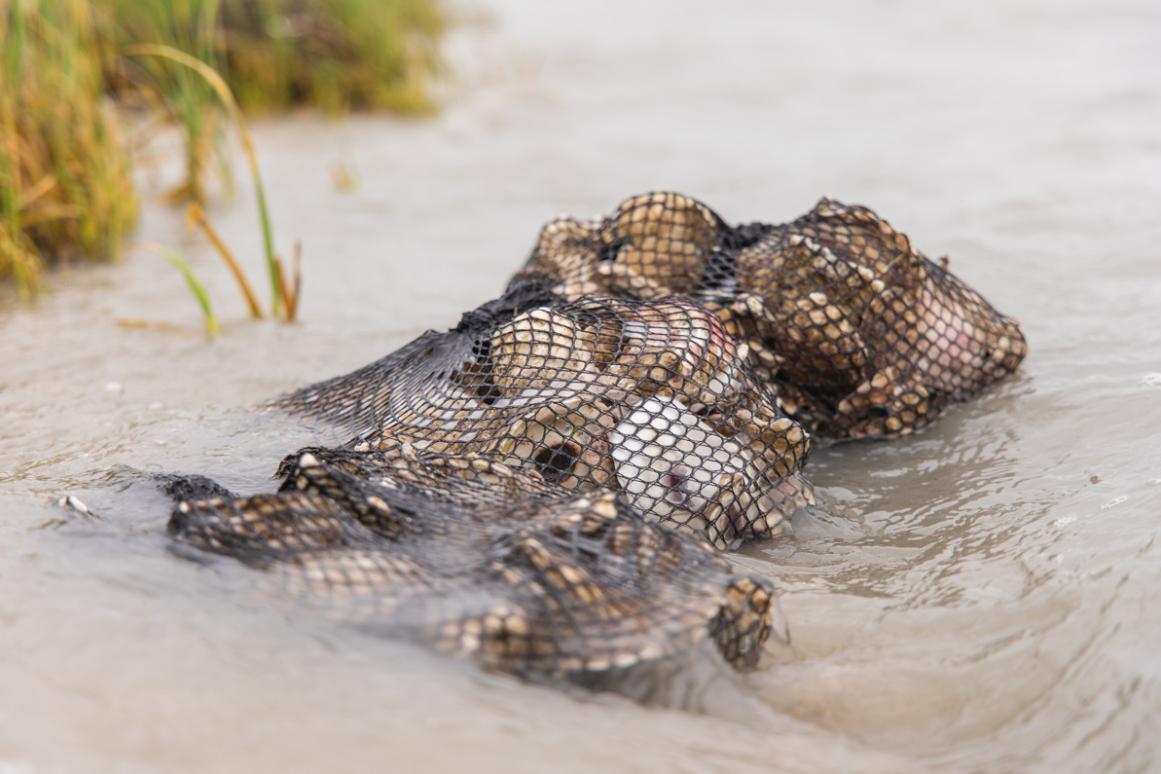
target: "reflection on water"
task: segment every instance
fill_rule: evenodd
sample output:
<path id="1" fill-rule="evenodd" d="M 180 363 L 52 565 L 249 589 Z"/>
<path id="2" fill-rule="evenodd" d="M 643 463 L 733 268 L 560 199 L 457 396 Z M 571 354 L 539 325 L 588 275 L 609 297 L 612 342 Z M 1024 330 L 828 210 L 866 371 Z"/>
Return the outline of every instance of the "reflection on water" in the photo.
<path id="1" fill-rule="evenodd" d="M 250 323 L 214 256 L 196 241 L 181 245 L 223 310 L 226 335 L 207 346 L 179 274 L 144 254 L 121 266 L 62 272 L 38 307 L 0 312 L 0 686 L 0 770 L 264 770 L 395 768 L 769 770 L 1019 769 L 1140 770 L 1155 764 L 1161 632 L 1156 514 L 1161 503 L 1161 327 L 1157 327 L 1161 96 L 1155 65 L 1161 18 L 1154 3 L 1019 2 L 949 7 L 909 1 L 785 7 L 754 3 L 727 13 L 690 2 L 659 14 L 650 2 L 545 7 L 498 0 L 496 24 L 459 31 L 450 55 L 463 63 L 449 110 L 430 125 L 363 117 L 338 124 L 304 118 L 256 128 L 279 236 L 306 243 L 305 323 L 294 328 Z M 1020 374 L 916 437 L 888 444 L 846 444 L 815 451 L 808 469 L 819 490 L 819 511 L 796 521 L 792 538 L 745 550 L 735 561 L 779 580 L 794 639 L 750 678 L 693 672 L 674 684 L 671 709 L 530 686 L 266 605 L 252 574 L 225 561 L 198 568 L 169 554 L 163 528 L 168 504 L 134 472 L 202 471 L 241 491 L 262 490 L 281 455 L 330 431 L 246 408 L 278 392 L 362 365 L 496 292 L 527 252 L 541 222 L 558 212 L 600 213 L 629 193 L 652 188 L 688 190 L 736 220 L 793 218 L 823 194 L 872 205 L 1025 325 L 1032 352 Z M 249 199 L 241 195 L 217 220 L 239 255 L 261 255 Z M 180 213 L 148 208 L 140 237 L 170 243 L 183 239 Z M 54 497 L 77 493 L 107 520 L 54 526 Z M 146 318 L 185 325 L 180 333 L 120 329 L 115 318 Z M 363 182 L 355 193 L 333 191 L 329 173 L 342 160 Z"/>

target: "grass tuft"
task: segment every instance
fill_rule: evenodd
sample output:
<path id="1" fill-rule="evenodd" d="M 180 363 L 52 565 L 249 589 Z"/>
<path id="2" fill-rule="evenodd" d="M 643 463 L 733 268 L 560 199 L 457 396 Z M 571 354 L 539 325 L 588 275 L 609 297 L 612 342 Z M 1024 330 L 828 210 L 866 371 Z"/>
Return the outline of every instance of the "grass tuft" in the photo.
<path id="1" fill-rule="evenodd" d="M 211 299 L 205 287 L 196 276 L 187 262 L 174 251 L 164 246 L 150 243 L 141 244 L 142 248 L 161 255 L 181 272 L 191 293 L 195 298 L 203 314 L 207 338 L 213 338 L 217 336 L 220 330 L 213 308 Z"/>
<path id="2" fill-rule="evenodd" d="M 207 83 L 221 102 L 237 132 L 250 170 L 256 195 L 265 256 L 271 286 L 273 315 L 277 318 L 283 316 L 285 303 L 279 268 L 273 245 L 273 232 L 256 152 L 253 143 L 232 92 L 222 77 L 208 65 L 192 56 L 168 46 L 157 44 L 143 44 L 127 48 L 126 53 L 132 56 L 152 56 L 167 59 L 193 71 Z"/>
<path id="3" fill-rule="evenodd" d="M 167 197 L 176 202 L 205 202 L 209 171 L 225 167 L 221 138 L 229 125 L 238 132 L 255 187 L 274 317 L 294 321 L 301 292 L 301 271 L 297 246 L 289 273 L 276 255 L 268 208 L 254 148 L 241 115 L 245 111 L 276 111 L 306 104 L 331 113 L 374 108 L 421 115 L 433 111 L 428 82 L 439 69 L 438 46 L 446 22 L 437 0 L 11 0 L 0 3 L 0 281 L 14 281 L 25 295 L 37 290 L 44 265 L 72 259 L 107 260 L 116 257 L 137 213 L 129 145 L 123 140 L 119 117 L 126 108 L 144 112 L 146 118 L 168 113 L 181 129 L 185 151 L 185 180 Z M 202 213 L 200 227 L 209 237 L 212 231 Z M 251 315 L 258 307 L 250 292 Z"/>
<path id="4" fill-rule="evenodd" d="M 183 52 L 214 68 L 221 68 L 224 32 L 219 22 L 220 0 L 89 0 L 93 5 L 101 34 L 100 57 L 109 90 L 123 102 L 170 115 L 182 134 L 185 163 L 185 180 L 166 194 L 172 204 L 205 201 L 208 172 L 214 160 L 224 169 L 221 120 L 216 97 L 210 84 L 197 73 L 163 59 L 134 59 L 125 56 L 127 50 L 138 44 L 159 45 Z"/>
<path id="5" fill-rule="evenodd" d="M 135 222 L 137 207 L 131 177 L 130 155 L 122 139 L 118 117 L 103 96 L 104 84 L 97 56 L 96 27 L 89 3 L 84 0 L 22 0 L 0 6 L 0 280 L 13 279 L 24 295 L 37 290 L 43 264 L 76 259 L 105 260 L 117 257 L 122 239 Z"/>

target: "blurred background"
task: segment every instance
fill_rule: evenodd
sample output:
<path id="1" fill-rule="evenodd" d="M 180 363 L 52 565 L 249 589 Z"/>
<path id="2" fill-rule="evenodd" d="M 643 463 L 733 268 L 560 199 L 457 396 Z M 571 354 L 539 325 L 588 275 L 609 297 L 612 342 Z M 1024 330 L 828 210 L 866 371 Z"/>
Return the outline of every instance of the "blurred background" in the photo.
<path id="1" fill-rule="evenodd" d="M 917 1 L 537 3 L 503 0 L 10 0 L 0 3 L 0 691 L 0 771 L 528 770 L 833 771 L 1019 770 L 1144 771 L 1158 766 L 1161 625 L 1156 514 L 1161 503 L 1161 218 L 1161 6 L 1147 0 L 926 3 Z M 872 207 L 1025 327 L 1031 353 L 1020 373 L 912 439 L 816 450 L 808 468 L 821 504 L 786 540 L 745 550 L 734 561 L 777 580 L 794 639 L 754 676 L 690 675 L 671 706 L 644 708 L 614 697 L 565 694 L 482 673 L 417 650 L 285 614 L 238 590 L 251 581 L 238 567 L 197 568 L 166 553 L 166 500 L 141 481 L 140 472 L 204 472 L 241 491 L 263 490 L 282 455 L 334 432 L 250 409 L 262 399 L 359 366 L 496 295 L 530 249 L 542 222 L 563 211 L 590 217 L 645 189 L 674 189 L 702 199 L 731 221 L 789 221 L 825 195 Z M 106 519 L 72 517 L 54 504 L 70 493 Z"/>

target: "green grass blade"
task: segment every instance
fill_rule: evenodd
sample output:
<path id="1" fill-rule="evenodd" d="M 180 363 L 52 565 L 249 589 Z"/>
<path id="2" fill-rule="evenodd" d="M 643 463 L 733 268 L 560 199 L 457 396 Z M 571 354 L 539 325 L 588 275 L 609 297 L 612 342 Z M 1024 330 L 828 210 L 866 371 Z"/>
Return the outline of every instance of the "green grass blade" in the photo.
<path id="1" fill-rule="evenodd" d="M 199 281 L 186 261 L 174 251 L 159 245 L 151 245 L 147 248 L 160 254 L 180 271 L 201 309 L 204 317 L 207 336 L 212 339 L 217 336 L 220 330 L 213 310 L 211 299 L 204 285 Z"/>
<path id="2" fill-rule="evenodd" d="M 202 77 L 216 93 L 226 109 L 237 130 L 248 162 L 256 193 L 266 261 L 272 295 L 272 313 L 275 318 L 283 317 L 284 311 L 284 302 L 273 242 L 272 228 L 263 184 L 254 147 L 237 103 L 230 88 L 220 74 L 204 62 L 175 48 L 161 44 L 141 44 L 128 47 L 126 53 L 132 56 L 156 56 L 171 60 L 190 69 Z"/>

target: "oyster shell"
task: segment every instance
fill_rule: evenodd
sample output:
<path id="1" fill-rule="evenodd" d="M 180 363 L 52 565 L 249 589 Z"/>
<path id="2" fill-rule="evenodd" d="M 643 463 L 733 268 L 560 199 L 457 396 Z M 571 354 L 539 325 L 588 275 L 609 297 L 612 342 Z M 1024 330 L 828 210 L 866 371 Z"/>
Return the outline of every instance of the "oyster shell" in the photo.
<path id="1" fill-rule="evenodd" d="M 492 332 L 490 353 L 494 384 L 503 395 L 514 396 L 528 389 L 545 390 L 555 387 L 562 388 L 570 383 L 595 376 L 595 370 L 590 367 L 599 342 L 594 332 L 571 317 L 545 308 L 537 308 L 516 316 Z"/>
<path id="2" fill-rule="evenodd" d="M 614 479 L 615 473 L 609 447 L 608 435 L 616 423 L 618 416 L 614 404 L 604 399 L 574 397 L 565 401 L 542 404 L 528 416 L 518 419 L 504 436 L 485 453 L 496 455 L 505 463 L 538 471 L 545 480 L 569 488 L 590 488 L 608 485 Z"/>
<path id="3" fill-rule="evenodd" d="M 777 534 L 789 506 L 787 497 L 799 489 L 797 482 L 785 487 L 782 477 L 767 458 L 756 454 L 745 434 L 727 438 L 708 425 L 677 399 L 657 396 L 641 399 L 608 436 L 619 486 L 631 506 L 645 517 L 683 527 L 703 536 L 718 548 L 725 549 L 738 545 L 749 536 Z"/>

